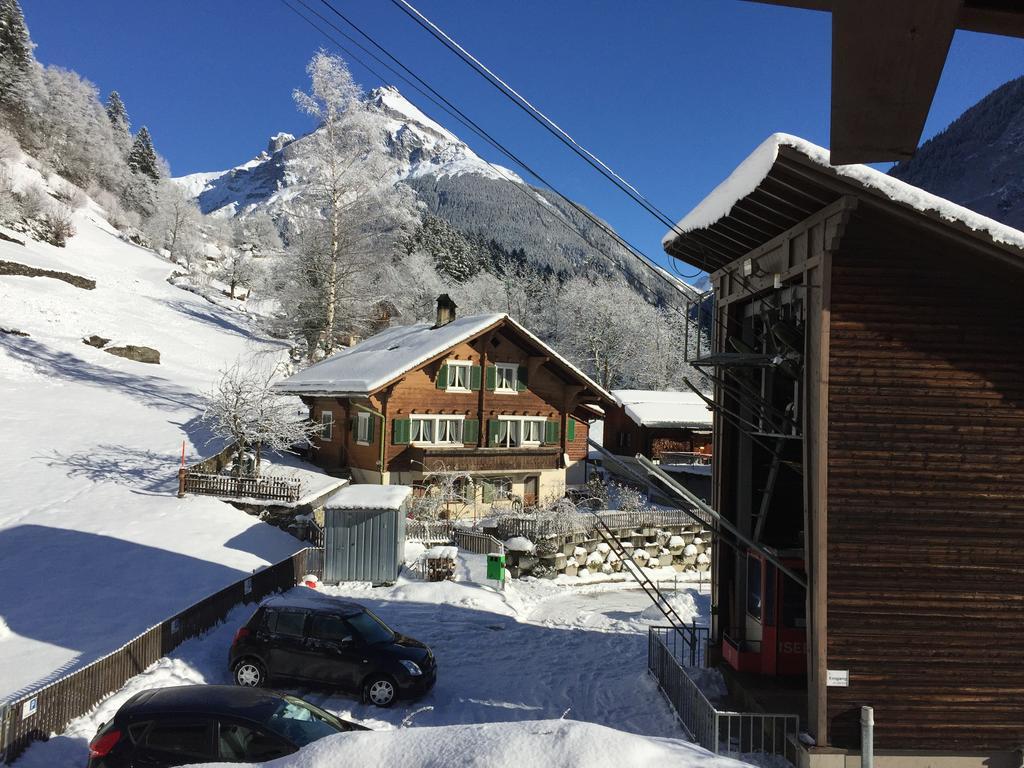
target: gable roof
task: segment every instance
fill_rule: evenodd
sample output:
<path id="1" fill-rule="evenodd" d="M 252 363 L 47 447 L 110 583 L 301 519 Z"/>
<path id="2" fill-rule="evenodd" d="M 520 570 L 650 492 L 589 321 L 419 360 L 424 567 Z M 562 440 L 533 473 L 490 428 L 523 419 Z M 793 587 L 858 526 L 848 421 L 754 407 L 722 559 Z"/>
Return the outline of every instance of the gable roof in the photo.
<path id="1" fill-rule="evenodd" d="M 965 234 L 1024 263 L 1024 233 L 881 172 L 863 165 L 830 165 L 828 150 L 795 136 L 777 132 L 764 141 L 721 183 L 663 237 L 662 244 L 668 254 L 707 271 L 714 271 L 739 258 L 847 194 L 858 193 L 863 197 L 915 213 Z"/>
<path id="2" fill-rule="evenodd" d="M 640 426 L 655 428 L 673 428 L 712 429 L 712 416 L 705 401 L 693 392 L 643 390 L 612 390 L 611 394 L 630 419 Z"/>
<path id="3" fill-rule="evenodd" d="M 303 370 L 291 377 L 272 386 L 274 390 L 283 394 L 333 396 L 367 396 L 381 389 L 395 380 L 441 356 L 451 348 L 473 339 L 494 328 L 504 325 L 524 336 L 573 377 L 608 401 L 612 400 L 611 395 L 578 368 L 506 313 L 491 313 L 458 318 L 438 328 L 426 323 L 388 328 L 373 336 Z"/>

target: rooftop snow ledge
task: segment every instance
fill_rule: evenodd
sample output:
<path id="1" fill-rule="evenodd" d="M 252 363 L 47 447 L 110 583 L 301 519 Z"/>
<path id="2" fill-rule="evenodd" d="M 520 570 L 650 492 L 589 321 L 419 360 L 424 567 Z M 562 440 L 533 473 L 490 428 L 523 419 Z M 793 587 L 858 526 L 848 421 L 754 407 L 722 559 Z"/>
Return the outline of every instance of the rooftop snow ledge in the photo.
<path id="1" fill-rule="evenodd" d="M 960 223 L 975 231 L 983 232 L 991 237 L 994 242 L 1024 248 L 1024 233 L 987 217 L 864 165 L 859 164 L 831 166 L 829 151 L 799 137 L 783 133 L 775 133 L 763 142 L 721 183 L 663 237 L 662 246 L 667 249 L 679 234 L 709 227 L 728 215 L 737 202 L 753 192 L 768 175 L 776 160 L 781 146 L 791 147 L 815 163 L 829 169 L 839 176 L 851 179 L 870 189 L 877 190 L 894 202 L 901 203 L 921 212 L 934 211 L 943 220 Z"/>

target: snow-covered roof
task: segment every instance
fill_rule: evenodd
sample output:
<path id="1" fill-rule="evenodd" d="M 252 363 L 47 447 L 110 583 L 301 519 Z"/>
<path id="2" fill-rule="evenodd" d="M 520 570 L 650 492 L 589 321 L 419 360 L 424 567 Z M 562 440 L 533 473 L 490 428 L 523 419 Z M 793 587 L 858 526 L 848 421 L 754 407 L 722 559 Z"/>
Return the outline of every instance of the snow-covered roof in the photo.
<path id="1" fill-rule="evenodd" d="M 585 382 L 587 386 L 610 400 L 611 396 L 588 376 L 507 314 L 493 313 L 458 318 L 440 327 L 424 323 L 389 328 L 306 369 L 273 386 L 275 390 L 284 394 L 342 396 L 366 396 L 376 391 L 397 378 L 444 354 L 449 349 L 505 321 L 541 348 L 552 358 Z"/>
<path id="2" fill-rule="evenodd" d="M 832 166 L 828 150 L 796 136 L 777 132 L 766 139 L 721 183 L 663 237 L 662 244 L 667 249 L 679 235 L 709 227 L 728 215 L 737 202 L 749 195 L 763 182 L 775 164 L 781 147 L 790 147 L 814 163 L 880 194 L 894 202 L 903 204 L 918 211 L 935 214 L 944 221 L 959 223 L 976 232 L 983 233 L 996 243 L 1024 248 L 1024 233 L 867 166 L 857 164 Z"/>
<path id="3" fill-rule="evenodd" d="M 399 510 L 412 493 L 412 488 L 404 485 L 353 484 L 345 487 L 328 498 L 325 503 L 325 509 L 382 509 Z"/>
<path id="4" fill-rule="evenodd" d="M 712 425 L 712 416 L 705 401 L 693 392 L 642 390 L 613 390 L 611 394 L 618 404 L 623 407 L 626 414 L 638 425 L 648 427 L 671 428 L 710 429 Z"/>

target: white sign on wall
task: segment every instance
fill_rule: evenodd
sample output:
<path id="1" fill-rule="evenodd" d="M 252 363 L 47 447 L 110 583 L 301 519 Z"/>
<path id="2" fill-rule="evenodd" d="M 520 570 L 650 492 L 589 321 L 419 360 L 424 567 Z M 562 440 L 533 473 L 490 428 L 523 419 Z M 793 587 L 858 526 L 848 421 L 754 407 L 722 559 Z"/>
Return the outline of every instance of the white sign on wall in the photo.
<path id="1" fill-rule="evenodd" d="M 829 687 L 849 687 L 849 670 L 829 670 L 827 670 L 826 681 L 826 685 Z"/>
<path id="2" fill-rule="evenodd" d="M 36 713 L 38 709 L 38 701 L 36 696 L 23 703 L 21 716 L 23 720 L 28 718 Z"/>

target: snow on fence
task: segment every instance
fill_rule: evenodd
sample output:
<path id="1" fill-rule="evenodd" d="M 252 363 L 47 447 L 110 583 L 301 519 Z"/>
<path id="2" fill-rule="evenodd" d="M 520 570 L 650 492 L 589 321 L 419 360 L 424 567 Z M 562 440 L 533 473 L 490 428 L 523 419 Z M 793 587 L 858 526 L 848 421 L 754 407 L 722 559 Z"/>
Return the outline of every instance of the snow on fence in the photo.
<path id="1" fill-rule="evenodd" d="M 59 679 L 27 693 L 0 706 L 0 758 L 5 764 L 11 762 L 34 741 L 48 739 L 51 733 L 60 733 L 70 721 L 87 713 L 108 695 L 117 691 L 129 680 L 185 641 L 210 629 L 222 620 L 238 604 L 258 601 L 268 594 L 295 586 L 306 573 L 315 572 L 315 552 L 305 548 L 289 558 L 255 573 L 219 591 L 139 635 L 115 651 Z"/>
<path id="2" fill-rule="evenodd" d="M 580 512 L 573 514 L 560 514 L 556 516 L 534 515 L 505 515 L 497 520 L 497 537 L 506 540 L 513 537 L 521 536 L 534 540 L 547 536 L 555 535 L 589 533 L 596 529 L 596 514 Z M 699 524 L 694 518 L 685 512 L 677 510 L 639 510 L 628 512 L 600 512 L 600 517 L 609 528 L 638 529 L 678 526 L 690 526 Z"/>
<path id="3" fill-rule="evenodd" d="M 430 521 L 406 519 L 406 541 L 421 542 L 426 545 L 450 543 L 453 539 L 453 532 L 455 528 L 454 521 L 447 520 L 435 521 Z"/>
<path id="4" fill-rule="evenodd" d="M 649 627 L 648 669 L 673 708 L 678 718 L 693 740 L 713 753 L 739 756 L 757 753 L 782 756 L 795 765 L 797 760 L 799 717 L 794 714 L 749 713 L 720 710 L 708 699 L 689 671 L 699 665 L 687 663 L 692 659 L 703 658 L 704 650 L 694 651 L 694 645 L 707 646 L 707 628 L 694 638 L 671 627 L 653 627 Z"/>
<path id="5" fill-rule="evenodd" d="M 189 493 L 241 499 L 246 498 L 294 503 L 301 497 L 301 481 L 296 478 L 283 478 L 270 476 L 250 477 L 242 477 L 185 471 L 180 474 L 179 496 Z"/>

